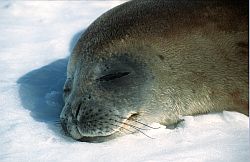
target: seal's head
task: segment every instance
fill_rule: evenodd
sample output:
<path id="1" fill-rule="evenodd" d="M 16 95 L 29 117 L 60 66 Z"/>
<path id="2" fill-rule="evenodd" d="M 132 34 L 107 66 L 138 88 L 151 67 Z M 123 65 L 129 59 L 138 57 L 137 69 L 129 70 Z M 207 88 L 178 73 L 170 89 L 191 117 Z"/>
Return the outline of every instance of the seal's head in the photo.
<path id="1" fill-rule="evenodd" d="M 143 126 L 147 118 L 145 108 L 149 101 L 152 88 L 151 86 L 154 77 L 148 65 L 151 56 L 151 50 L 147 49 L 148 47 L 143 44 L 143 37 L 137 39 L 138 35 L 130 36 L 132 31 L 135 32 L 131 20 L 127 15 L 126 11 L 120 12 L 120 8 L 131 9 L 132 13 L 128 14 L 136 14 L 132 6 L 126 4 L 119 6 L 104 14 L 88 27 L 88 28 L 82 35 L 75 47 L 70 57 L 67 70 L 67 79 L 64 86 L 64 97 L 65 105 L 60 115 L 62 126 L 66 132 L 74 139 L 82 141 L 102 141 L 116 137 L 128 133 L 139 131 L 136 125 Z M 154 116 L 151 112 L 149 116 L 151 118 Z M 137 18 L 136 21 L 140 22 L 140 18 Z M 142 121 L 139 117 L 144 116 Z M 126 27 L 129 22 L 131 26 Z"/>
<path id="2" fill-rule="evenodd" d="M 94 57 L 98 54 L 87 56 L 90 58 L 75 60 L 75 66 L 69 68 L 74 68 L 74 71 L 69 70 L 68 77 L 64 87 L 64 95 L 65 105 L 61 114 L 62 124 L 66 132 L 68 132 L 74 139 L 86 141 L 91 141 L 95 140 L 100 141 L 103 137 L 107 138 L 111 138 L 119 134 L 120 129 L 126 129 L 125 127 L 129 125 L 128 120 L 134 119 L 139 113 L 140 109 L 147 97 L 147 92 L 150 87 L 150 80 L 152 80 L 150 73 L 143 62 L 141 62 L 130 55 L 125 53 L 114 53 L 109 57 Z"/>

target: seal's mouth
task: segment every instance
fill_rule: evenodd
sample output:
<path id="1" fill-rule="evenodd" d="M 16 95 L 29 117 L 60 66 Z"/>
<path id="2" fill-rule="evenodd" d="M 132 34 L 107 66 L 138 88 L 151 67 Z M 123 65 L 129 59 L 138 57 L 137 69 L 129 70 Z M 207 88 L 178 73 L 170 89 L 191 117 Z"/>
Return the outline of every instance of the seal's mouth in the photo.
<path id="1" fill-rule="evenodd" d="M 127 122 L 133 120 L 135 120 L 139 114 L 137 113 L 132 113 L 127 117 L 126 118 L 124 117 L 122 118 L 123 120 L 116 131 L 115 130 L 112 134 L 104 136 L 94 136 L 90 137 L 88 136 L 84 136 L 79 139 L 77 139 L 77 141 L 84 142 L 98 143 L 108 141 L 113 139 L 122 135 L 124 133 L 120 133 L 123 131 L 121 131 L 122 129 L 129 130 L 129 128 L 124 128 L 128 126 Z M 129 133 L 133 133 L 131 130 Z"/>

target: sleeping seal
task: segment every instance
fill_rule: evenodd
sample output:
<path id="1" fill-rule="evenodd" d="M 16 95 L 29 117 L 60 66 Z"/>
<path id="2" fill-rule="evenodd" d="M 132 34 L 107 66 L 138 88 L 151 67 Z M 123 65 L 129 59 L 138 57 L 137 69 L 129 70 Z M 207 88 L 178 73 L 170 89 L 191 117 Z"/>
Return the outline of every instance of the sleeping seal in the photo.
<path id="1" fill-rule="evenodd" d="M 62 127 L 72 138 L 81 141 L 104 141 L 124 134 L 141 131 L 144 125 L 154 122 L 160 123 L 167 126 L 176 123 L 180 120 L 180 116 L 201 114 L 211 112 L 217 112 L 225 110 L 232 111 L 237 111 L 248 115 L 248 5 L 246 0 L 207 0 L 201 1 L 191 0 L 187 1 L 181 0 L 135 0 L 123 4 L 105 13 L 92 23 L 82 35 L 71 54 L 67 69 L 67 78 L 64 88 L 64 98 L 65 104 L 60 116 Z"/>

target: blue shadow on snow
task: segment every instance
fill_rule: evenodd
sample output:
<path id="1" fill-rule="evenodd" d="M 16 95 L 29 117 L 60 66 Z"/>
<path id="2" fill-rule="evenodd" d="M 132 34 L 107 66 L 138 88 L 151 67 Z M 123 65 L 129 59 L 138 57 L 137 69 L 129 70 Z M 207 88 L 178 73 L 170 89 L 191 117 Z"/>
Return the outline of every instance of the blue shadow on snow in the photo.
<path id="1" fill-rule="evenodd" d="M 64 104 L 62 97 L 63 90 L 63 86 L 66 79 L 66 73 L 68 58 L 63 58 L 65 59 L 60 59 L 53 62 L 38 69 L 33 70 L 29 72 L 20 78 L 16 82 L 20 84 L 19 93 L 23 107 L 29 110 L 31 115 L 36 121 L 43 122 L 47 123 L 49 128 L 54 129 L 55 127 L 55 122 L 59 120 L 59 116 L 61 111 Z M 72 51 L 76 43 L 80 37 L 82 33 L 82 31 L 74 35 L 71 41 L 69 50 Z"/>

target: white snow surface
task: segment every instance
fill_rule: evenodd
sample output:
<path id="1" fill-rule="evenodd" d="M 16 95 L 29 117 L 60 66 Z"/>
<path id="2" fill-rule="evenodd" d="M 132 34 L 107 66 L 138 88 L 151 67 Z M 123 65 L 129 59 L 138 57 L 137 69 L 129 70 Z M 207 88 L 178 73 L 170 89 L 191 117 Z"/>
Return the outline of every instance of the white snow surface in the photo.
<path id="1" fill-rule="evenodd" d="M 64 135 L 59 125 L 56 124 L 63 104 L 62 99 L 62 88 L 65 78 L 67 59 L 81 32 L 102 13 L 125 1 L 1 1 L 0 6 L 0 114 L 0 161 L 7 162 L 82 162 L 118 162 L 122 161 L 131 162 L 166 162 L 170 161 L 189 162 L 206 162 L 210 161 L 249 162 L 249 118 L 239 113 L 233 112 L 226 112 L 195 116 L 182 117 L 186 120 L 174 129 L 168 129 L 156 123 L 151 124 L 155 126 L 160 126 L 160 129 L 143 131 L 153 139 L 149 138 L 142 134 L 131 134 L 103 143 L 91 143 L 77 142 Z"/>

